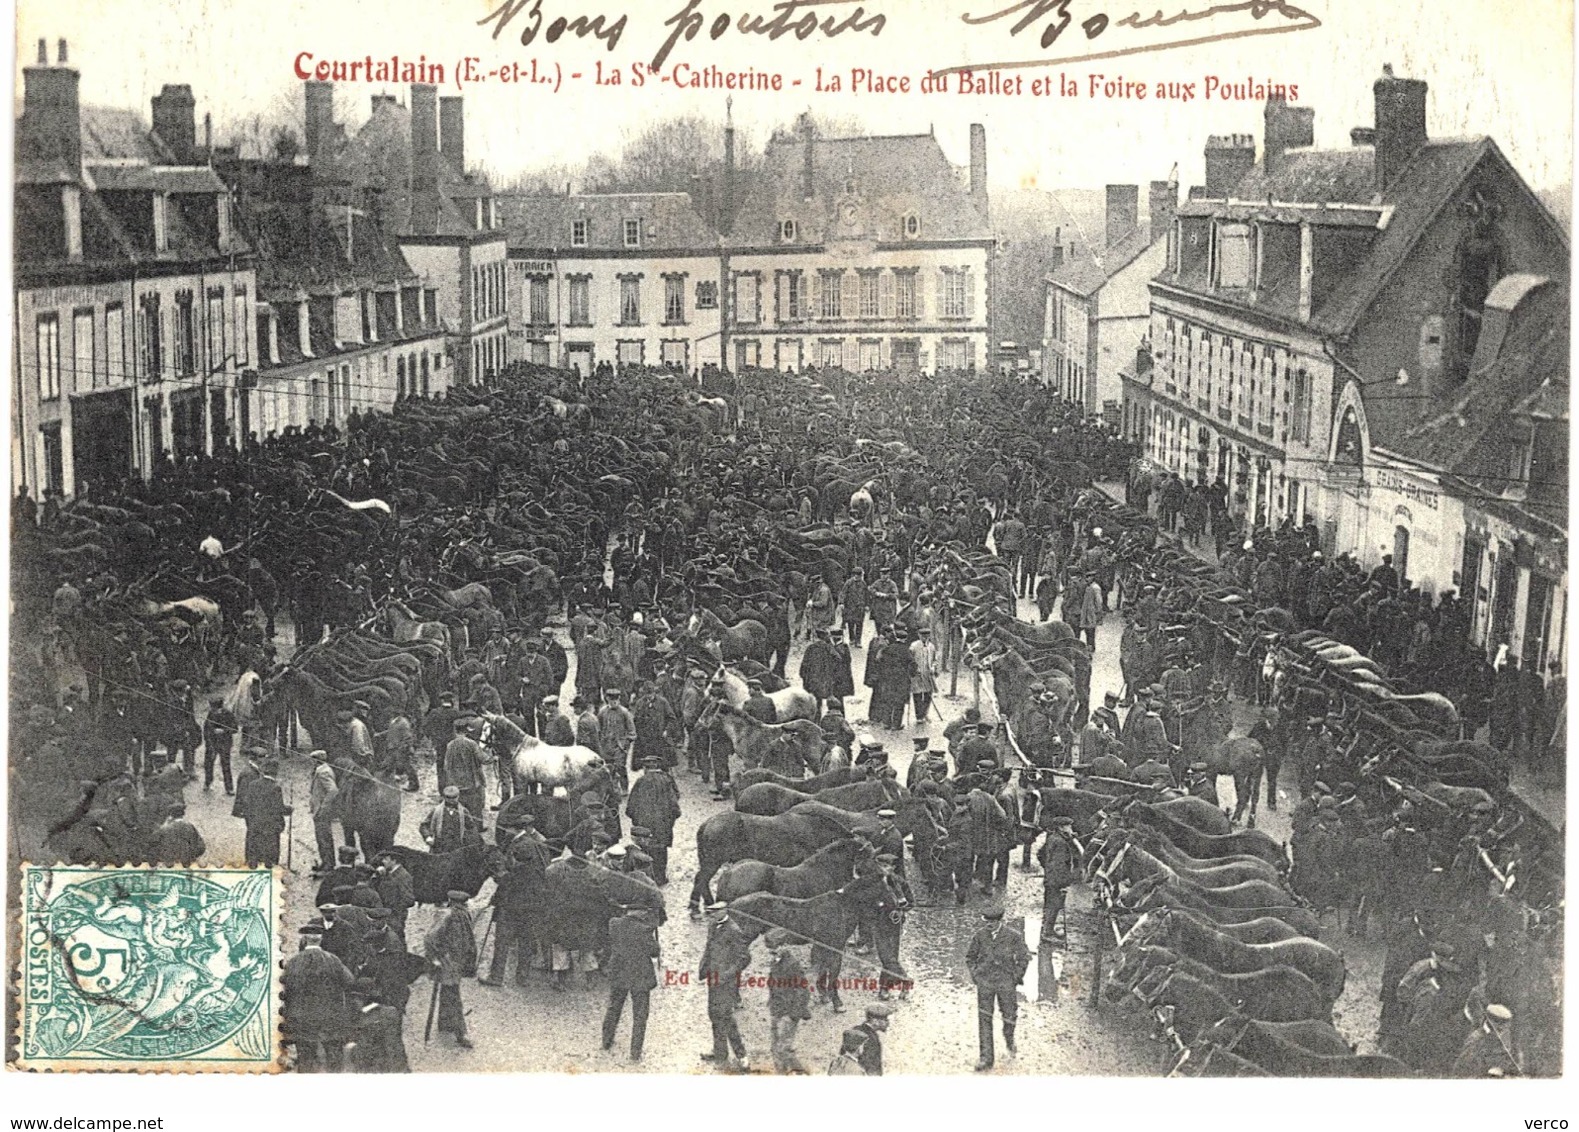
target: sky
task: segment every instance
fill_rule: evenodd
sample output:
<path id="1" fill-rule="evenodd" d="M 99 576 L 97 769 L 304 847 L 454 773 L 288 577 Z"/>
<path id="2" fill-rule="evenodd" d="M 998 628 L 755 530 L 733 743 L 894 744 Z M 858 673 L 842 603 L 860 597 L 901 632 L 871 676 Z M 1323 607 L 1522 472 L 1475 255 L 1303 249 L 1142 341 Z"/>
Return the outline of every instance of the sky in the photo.
<path id="1" fill-rule="evenodd" d="M 714 43 L 705 32 L 676 47 L 665 63 L 780 72 L 784 92 L 735 92 L 732 115 L 746 142 L 760 147 L 770 130 L 808 107 L 833 117 L 855 117 L 872 133 L 934 132 L 954 163 L 967 163 L 969 123 L 986 124 L 990 184 L 995 188 L 1086 186 L 1163 178 L 1176 163 L 1185 184 L 1199 183 L 1207 134 L 1261 133 L 1261 101 L 1202 100 L 1206 78 L 1298 86 L 1297 104 L 1314 106 L 1318 145 L 1347 146 L 1350 129 L 1373 121 L 1372 85 L 1384 66 L 1430 83 L 1428 126 L 1432 137 L 1490 134 L 1536 189 L 1568 183 L 1572 170 L 1573 10 L 1568 0 L 1476 0 L 1388 5 L 1358 0 L 1304 0 L 1303 10 L 1321 21 L 1316 29 L 1004 74 L 1023 77 L 1021 94 L 920 93 L 915 84 L 932 68 L 1059 56 L 1152 43 L 1163 33 L 1111 26 L 1088 45 L 1077 21 L 1106 10 L 1115 26 L 1132 4 L 1068 0 L 1076 21 L 1046 53 L 1035 40 L 1054 12 L 1013 38 L 1007 30 L 1018 14 L 990 24 L 966 25 L 1014 0 L 864 0 L 865 13 L 885 16 L 883 32 L 769 41 L 730 29 Z M 18 84 L 40 37 L 68 39 L 84 103 L 140 107 L 168 81 L 192 84 L 201 114 L 212 112 L 220 142 L 238 119 L 300 112 L 299 53 L 326 60 L 389 56 L 444 62 L 450 74 L 442 94 L 465 94 L 468 159 L 506 176 L 545 163 L 579 163 L 597 152 L 616 156 L 625 138 L 675 112 L 723 117 L 726 90 L 690 91 L 652 80 L 633 88 L 630 67 L 653 59 L 687 0 L 531 0 L 496 40 L 479 24 L 505 0 L 80 0 L 22 0 L 17 16 Z M 1195 84 L 1192 102 L 1031 96 L 1031 83 L 1061 73 L 1087 93 L 1091 74 L 1137 82 Z M 514 63 L 560 69 L 561 89 L 492 82 L 455 89 L 456 60 L 470 55 L 486 70 Z M 852 67 L 911 79 L 911 94 L 816 92 L 817 68 L 848 86 Z M 629 19 L 613 51 L 591 37 L 545 42 L 553 19 L 604 16 L 607 27 L 624 12 Z M 370 95 L 404 88 L 342 82 L 336 92 L 341 113 L 353 127 L 367 117 Z M 688 0 L 708 23 L 720 13 L 772 15 L 771 0 Z M 1272 26 L 1240 12 L 1183 24 L 1190 34 Z M 599 64 L 626 77 L 620 88 L 567 78 Z M 529 47 L 518 40 L 534 1 L 541 6 L 540 32 Z M 825 1 L 820 13 L 842 19 L 854 6 L 846 0 Z M 1172 0 L 1168 11 L 1209 8 L 1211 0 Z"/>

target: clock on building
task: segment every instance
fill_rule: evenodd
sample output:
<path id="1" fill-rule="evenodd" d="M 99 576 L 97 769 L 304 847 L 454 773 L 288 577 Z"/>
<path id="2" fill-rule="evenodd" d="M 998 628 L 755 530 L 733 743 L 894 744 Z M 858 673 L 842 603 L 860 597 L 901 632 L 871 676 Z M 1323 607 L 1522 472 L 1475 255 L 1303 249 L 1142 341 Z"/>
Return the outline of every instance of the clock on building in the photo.
<path id="1" fill-rule="evenodd" d="M 846 227 L 854 227 L 859 219 L 859 209 L 857 203 L 853 201 L 847 201 L 841 206 L 840 213 L 841 220 Z"/>

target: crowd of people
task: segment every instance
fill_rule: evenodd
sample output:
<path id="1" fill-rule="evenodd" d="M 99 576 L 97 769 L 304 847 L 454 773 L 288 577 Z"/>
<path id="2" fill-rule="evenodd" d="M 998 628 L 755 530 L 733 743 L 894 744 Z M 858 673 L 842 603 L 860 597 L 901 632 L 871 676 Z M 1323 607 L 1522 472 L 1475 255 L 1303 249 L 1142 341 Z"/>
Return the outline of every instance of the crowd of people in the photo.
<path id="1" fill-rule="evenodd" d="M 382 1072 L 408 1068 L 402 1036 L 413 981 L 433 975 L 428 1024 L 470 1048 L 461 987 L 544 971 L 562 989 L 577 970 L 609 981 L 601 1044 L 610 1049 L 629 1003 L 632 1059 L 642 1058 L 660 927 L 649 908 L 627 907 L 609 923 L 603 954 L 580 953 L 546 940 L 539 924 L 548 864 L 561 853 L 664 887 L 685 794 L 674 778 L 683 766 L 728 800 L 743 762 L 736 744 L 698 719 L 720 690 L 705 658 L 748 621 L 764 630 L 736 655 L 744 717 L 773 725 L 792 652 L 822 740 L 814 758 L 768 769 L 897 780 L 882 733 L 923 725 L 969 671 L 970 614 L 992 601 L 983 561 L 1048 622 L 1056 612 L 1092 653 L 1110 610 L 1157 629 L 1176 594 L 1136 567 L 1180 520 L 1186 545 L 1214 531 L 1221 579 L 1377 655 L 1392 670 L 1479 685 L 1451 595 L 1431 606 L 1385 566 L 1363 577 L 1346 558 L 1325 563 L 1309 528 L 1232 534 L 1224 491 L 1130 476 L 1131 513 L 1115 528 L 1089 485 L 1124 478 L 1136 465 L 1133 447 L 1044 388 L 1002 378 L 827 374 L 706 374 L 701 392 L 726 394 L 723 417 L 681 376 L 635 366 L 578 376 L 519 364 L 488 390 L 458 390 L 445 402 L 404 399 L 389 416 L 359 415 L 158 470 L 151 481 L 13 508 L 20 628 L 45 630 L 12 671 L 17 745 L 80 789 L 59 791 L 50 836 L 63 855 L 102 861 L 201 862 L 205 837 L 183 816 L 202 756 L 203 789 L 233 790 L 249 862 L 279 863 L 296 811 L 281 784 L 283 759 L 311 761 L 306 808 L 322 880 L 300 952 L 286 965 L 287 1031 L 301 1069 L 355 1067 Z M 1216 776 L 1194 756 L 1234 726 L 1227 686 L 1202 679 L 1214 655 L 1185 639 L 1150 680 L 1074 703 L 1043 683 L 994 721 L 975 709 L 945 729 L 944 750 L 918 737 L 905 781 L 946 832 L 940 857 L 913 857 L 929 892 L 959 905 L 989 897 L 965 958 L 978 988 L 981 1070 L 995 1065 L 994 1009 L 1012 1053 L 1026 941 L 1002 923 L 1012 849 L 1043 866 L 1043 937 L 1062 939 L 1081 854 L 1070 829 L 1038 814 L 1038 778 L 1019 761 L 1214 797 Z M 482 583 L 494 600 L 444 608 L 453 639 L 441 683 L 417 710 L 367 699 L 336 701 L 336 728 L 299 743 L 284 678 L 292 656 L 438 586 L 447 594 Z M 438 801 L 415 832 L 432 853 L 479 852 L 493 878 L 491 952 L 477 945 L 469 891 L 452 888 L 417 957 L 410 952 L 411 861 L 347 816 L 345 796 L 370 782 L 394 795 L 423 787 L 430 757 Z M 718 1066 L 745 1064 L 736 1016 L 753 940 L 726 903 L 713 905 L 699 969 Z M 900 901 L 864 916 L 859 947 L 877 949 L 883 994 L 846 1033 L 829 1071 L 880 1072 L 906 911 Z M 794 1033 L 809 1011 L 803 940 L 781 930 L 763 936 L 773 973 L 766 999 L 776 1069 L 803 1072 Z M 598 752 L 606 769 L 549 814 L 508 757 L 517 735 Z M 1298 822 L 1320 823 L 1322 758 L 1300 742 Z M 1240 698 L 1276 700 L 1253 644 L 1236 660 Z M 1521 706 L 1499 729 L 1495 678 L 1488 700 L 1494 738 L 1551 725 Z M 229 615 L 215 636 L 199 610 L 171 611 L 185 591 L 208 594 Z M 1268 805 L 1275 809 L 1278 772 L 1275 714 L 1263 727 Z M 859 652 L 869 719 L 852 719 Z M 906 848 L 899 842 L 877 860 L 904 876 Z M 1422 628 L 1399 647 L 1394 629 L 1412 616 Z"/>

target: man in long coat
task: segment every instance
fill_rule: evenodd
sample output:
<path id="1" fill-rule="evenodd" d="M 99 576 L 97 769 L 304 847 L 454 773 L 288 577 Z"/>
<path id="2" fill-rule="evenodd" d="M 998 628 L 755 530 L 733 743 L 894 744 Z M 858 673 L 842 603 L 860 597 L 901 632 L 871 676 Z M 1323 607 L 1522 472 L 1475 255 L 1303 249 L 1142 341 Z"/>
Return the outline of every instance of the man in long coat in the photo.
<path id="1" fill-rule="evenodd" d="M 453 1034 L 460 1049 L 470 1049 L 474 1046 L 468 1036 L 461 991 L 462 980 L 475 975 L 478 959 L 473 922 L 467 906 L 468 896 L 464 891 L 453 890 L 448 893 L 448 905 L 424 940 L 424 953 L 434 966 L 432 977 L 438 987 L 438 1030 Z"/>
<path id="2" fill-rule="evenodd" d="M 633 827 L 642 827 L 649 831 L 647 850 L 653 858 L 654 881 L 661 886 L 667 883 L 668 852 L 673 840 L 674 826 L 681 814 L 678 788 L 660 757 L 650 756 L 642 762 L 642 772 L 631 786 L 625 809 Z"/>

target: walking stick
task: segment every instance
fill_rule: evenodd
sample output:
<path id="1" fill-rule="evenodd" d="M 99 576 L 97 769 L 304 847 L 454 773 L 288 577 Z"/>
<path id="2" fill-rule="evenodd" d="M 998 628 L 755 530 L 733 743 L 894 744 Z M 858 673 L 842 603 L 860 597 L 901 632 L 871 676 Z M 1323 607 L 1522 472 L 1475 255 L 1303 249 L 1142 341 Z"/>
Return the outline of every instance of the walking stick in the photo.
<path id="1" fill-rule="evenodd" d="M 497 907 L 492 907 L 482 940 L 477 949 L 480 966 L 481 956 L 486 952 L 490 938 L 493 934 L 497 915 Z"/>
<path id="2" fill-rule="evenodd" d="M 437 980 L 437 970 L 430 972 L 430 979 L 432 983 L 432 988 L 423 1037 L 424 1044 L 428 1043 L 431 1039 L 440 991 L 440 985 Z"/>

